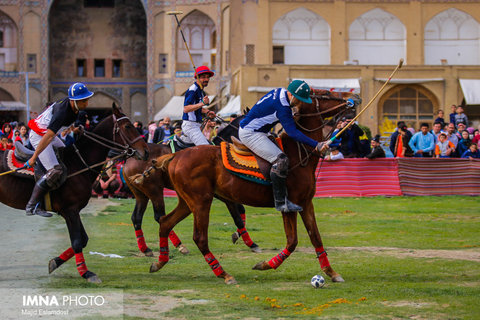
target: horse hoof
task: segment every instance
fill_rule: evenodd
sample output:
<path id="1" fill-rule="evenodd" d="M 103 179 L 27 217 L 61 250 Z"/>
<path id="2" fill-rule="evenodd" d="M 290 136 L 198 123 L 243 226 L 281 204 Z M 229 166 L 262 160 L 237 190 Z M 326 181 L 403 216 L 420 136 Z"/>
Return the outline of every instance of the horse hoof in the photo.
<path id="1" fill-rule="evenodd" d="M 226 276 L 224 280 L 227 285 L 237 284 L 237 282 L 235 278 L 233 276 L 229 275 L 227 276 Z"/>
<path id="2" fill-rule="evenodd" d="M 159 261 L 152 263 L 150 269 L 150 273 L 153 273 L 158 271 L 168 262 L 164 262 Z"/>
<path id="3" fill-rule="evenodd" d="M 232 239 L 233 244 L 237 244 L 235 243 L 237 242 L 239 238 L 239 234 L 238 232 L 234 232 L 231 237 Z"/>
<path id="4" fill-rule="evenodd" d="M 86 282 L 98 284 L 102 283 L 101 279 L 95 274 L 92 275 L 86 279 L 88 281 Z"/>
<path id="5" fill-rule="evenodd" d="M 177 248 L 181 254 L 182 253 L 184 255 L 186 255 L 190 253 L 188 249 L 184 244 L 180 244 Z"/>
<path id="6" fill-rule="evenodd" d="M 254 270 L 267 270 L 272 268 L 269 266 L 267 262 L 263 261 L 258 263 L 251 269 Z"/>
<path id="7" fill-rule="evenodd" d="M 49 262 L 48 269 L 49 270 L 49 274 L 51 274 L 54 270 L 58 269 L 56 268 L 58 267 L 56 262 L 55 259 L 51 259 Z"/>
<path id="8" fill-rule="evenodd" d="M 254 246 L 250 247 L 251 251 L 255 253 L 262 253 L 262 249 L 257 245 L 258 246 Z"/>
<path id="9" fill-rule="evenodd" d="M 337 276 L 332 277 L 332 282 L 345 282 L 345 280 L 339 275 Z"/>
<path id="10" fill-rule="evenodd" d="M 149 248 L 148 248 L 143 252 L 145 256 L 149 257 L 153 257 L 154 256 L 153 251 Z"/>

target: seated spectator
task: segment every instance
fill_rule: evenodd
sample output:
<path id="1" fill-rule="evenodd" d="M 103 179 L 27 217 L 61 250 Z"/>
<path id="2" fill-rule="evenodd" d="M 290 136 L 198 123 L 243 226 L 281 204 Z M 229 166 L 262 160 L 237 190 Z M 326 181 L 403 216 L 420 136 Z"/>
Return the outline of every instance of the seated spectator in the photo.
<path id="1" fill-rule="evenodd" d="M 478 145 L 480 141 L 480 130 L 476 129 L 478 130 L 474 130 L 473 134 L 472 143 L 476 144 Z"/>
<path id="2" fill-rule="evenodd" d="M 460 157 L 468 150 L 470 145 L 472 144 L 472 140 L 470 140 L 468 131 L 467 130 L 463 130 L 461 134 L 462 137 L 458 143 L 457 148 L 456 156 L 459 157 Z"/>
<path id="3" fill-rule="evenodd" d="M 398 121 L 397 124 L 397 130 L 391 135 L 390 139 L 390 143 L 389 147 L 394 157 L 398 157 L 413 156 L 413 153 L 408 145 L 408 143 L 413 135 L 407 129 L 407 127 L 404 121 Z"/>
<path id="4" fill-rule="evenodd" d="M 71 127 L 69 127 L 58 134 L 58 136 L 62 141 L 65 145 L 66 147 L 72 145 L 75 141 L 74 137 L 73 136 L 73 132 Z"/>
<path id="5" fill-rule="evenodd" d="M 8 140 L 9 140 L 7 136 L 5 135 L 1 135 L 0 140 L 0 150 L 5 151 L 3 150 L 8 150 Z"/>
<path id="6" fill-rule="evenodd" d="M 468 118 L 464 112 L 464 110 L 462 106 L 457 106 L 456 110 L 455 119 L 455 126 L 458 127 L 459 122 L 462 122 L 466 125 L 464 126 L 468 126 Z"/>
<path id="7" fill-rule="evenodd" d="M 340 150 L 345 158 L 354 158 L 359 157 L 362 153 L 362 149 L 360 141 L 360 137 L 364 134 L 363 130 L 355 123 L 354 123 L 341 134 L 342 141 L 340 146 Z M 342 118 L 343 126 L 344 127 L 350 123 L 354 117 L 353 115 L 349 115 Z"/>
<path id="8" fill-rule="evenodd" d="M 468 158 L 471 160 L 475 158 L 476 159 L 480 159 L 480 151 L 478 150 L 478 146 L 475 144 L 471 144 L 468 150 L 463 153 L 462 158 Z"/>
<path id="9" fill-rule="evenodd" d="M 28 144 L 28 132 L 27 128 L 23 123 L 21 126 L 20 124 L 19 133 L 20 133 L 19 135 L 14 141 L 20 140 L 24 146 Z"/>
<path id="10" fill-rule="evenodd" d="M 369 159 L 380 158 L 385 158 L 385 152 L 381 146 L 380 143 L 380 136 L 378 133 L 371 141 L 371 147 L 372 151 L 365 157 Z"/>
<path id="11" fill-rule="evenodd" d="M 440 133 L 439 138 L 438 136 L 439 141 L 437 143 L 435 147 L 435 157 L 438 158 L 447 158 L 451 157 L 454 153 L 455 151 L 455 147 L 452 142 L 448 141 L 447 139 L 447 135 L 444 133 Z"/>
<path id="12" fill-rule="evenodd" d="M 448 140 L 452 142 L 455 146 L 455 148 L 456 148 L 458 144 L 458 140 L 459 140 L 456 134 L 456 131 L 455 126 L 453 123 L 449 123 L 447 126 L 447 136 Z"/>
<path id="13" fill-rule="evenodd" d="M 336 137 L 337 133 L 342 129 L 343 125 L 342 121 L 339 121 L 336 125 L 336 127 L 334 131 L 332 133 L 332 138 L 335 137 L 335 138 L 330 145 L 330 148 L 336 147 L 340 147 L 342 138 L 340 137 Z"/>
<path id="14" fill-rule="evenodd" d="M 428 123 L 422 123 L 420 128 L 420 132 L 415 133 L 409 143 L 410 148 L 414 151 L 414 157 L 432 157 L 432 153 L 435 147 L 434 137 L 429 131 L 429 127 Z"/>
<path id="15" fill-rule="evenodd" d="M 2 127 L 2 135 L 6 136 L 9 139 L 13 139 L 13 132 L 11 124 L 7 122 L 8 123 L 4 123 Z"/>
<path id="16" fill-rule="evenodd" d="M 331 147 L 331 145 L 329 151 L 331 152 L 324 158 L 327 160 L 339 160 L 344 159 L 344 157 L 339 148 L 339 146 L 337 146 Z"/>
<path id="17" fill-rule="evenodd" d="M 121 186 L 118 180 L 118 174 L 116 165 L 111 161 L 111 157 L 109 155 L 107 158 L 107 163 L 103 167 L 101 172 L 95 181 L 93 185 L 93 189 L 99 197 L 103 196 L 103 198 L 107 198 L 110 196 L 114 196 L 115 191 Z"/>
<path id="18" fill-rule="evenodd" d="M 466 126 L 463 122 L 459 122 L 457 125 L 457 130 L 456 134 L 459 140 L 462 139 L 462 132 L 466 130 Z"/>
<path id="19" fill-rule="evenodd" d="M 444 115 L 444 111 L 442 110 L 438 110 L 436 114 L 436 119 L 434 121 L 436 124 L 437 122 L 441 124 L 441 128 L 443 128 L 445 125 Z"/>

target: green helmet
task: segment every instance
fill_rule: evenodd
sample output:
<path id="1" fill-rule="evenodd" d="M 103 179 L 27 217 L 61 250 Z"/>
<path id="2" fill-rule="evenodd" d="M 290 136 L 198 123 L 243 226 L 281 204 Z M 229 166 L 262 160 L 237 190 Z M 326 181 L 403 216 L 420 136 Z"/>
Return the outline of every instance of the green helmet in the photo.
<path id="1" fill-rule="evenodd" d="M 310 97 L 310 88 L 308 84 L 304 81 L 300 80 L 293 80 L 289 85 L 287 89 L 294 97 L 303 102 L 308 103 L 312 103 L 312 99 Z"/>

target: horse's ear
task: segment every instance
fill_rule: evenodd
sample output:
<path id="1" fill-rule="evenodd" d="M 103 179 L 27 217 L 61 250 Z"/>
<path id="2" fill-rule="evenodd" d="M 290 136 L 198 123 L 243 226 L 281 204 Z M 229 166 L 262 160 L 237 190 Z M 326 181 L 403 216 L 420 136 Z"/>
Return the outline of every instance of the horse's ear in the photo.
<path id="1" fill-rule="evenodd" d="M 243 114 L 245 115 L 251 110 L 249 109 L 251 108 L 247 107 L 243 110 Z"/>
<path id="2" fill-rule="evenodd" d="M 115 114 L 117 116 L 121 116 L 122 112 L 121 108 L 119 108 L 115 102 L 112 102 L 112 106 L 113 114 Z"/>

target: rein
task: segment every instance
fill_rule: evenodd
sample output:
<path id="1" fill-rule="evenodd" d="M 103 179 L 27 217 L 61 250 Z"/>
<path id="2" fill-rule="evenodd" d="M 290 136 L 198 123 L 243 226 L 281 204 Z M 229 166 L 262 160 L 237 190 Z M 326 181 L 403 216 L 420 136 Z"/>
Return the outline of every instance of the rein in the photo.
<path id="1" fill-rule="evenodd" d="M 99 172 L 93 169 L 110 161 L 114 161 L 120 158 L 128 158 L 133 156 L 135 152 L 130 146 L 130 145 L 143 138 L 139 136 L 132 140 L 128 139 L 125 135 L 120 129 L 118 123 L 122 120 L 129 119 L 126 115 L 117 119 L 113 113 L 112 117 L 114 122 L 113 133 L 113 141 L 92 132 L 84 131 L 82 133 L 85 137 L 98 144 L 107 148 L 115 151 L 120 152 L 120 154 L 108 160 L 97 163 L 93 165 L 89 165 L 81 155 L 79 150 L 75 144 L 73 144 L 76 153 L 86 168 L 82 169 L 67 176 L 67 179 L 87 171 L 92 171 L 98 174 Z M 115 141 L 115 137 L 117 133 L 119 134 L 122 139 L 124 144 L 119 143 Z"/>

